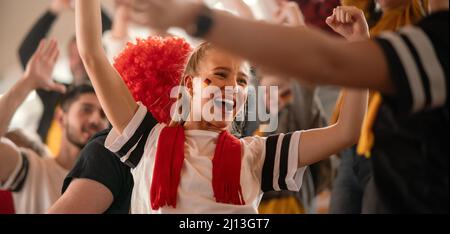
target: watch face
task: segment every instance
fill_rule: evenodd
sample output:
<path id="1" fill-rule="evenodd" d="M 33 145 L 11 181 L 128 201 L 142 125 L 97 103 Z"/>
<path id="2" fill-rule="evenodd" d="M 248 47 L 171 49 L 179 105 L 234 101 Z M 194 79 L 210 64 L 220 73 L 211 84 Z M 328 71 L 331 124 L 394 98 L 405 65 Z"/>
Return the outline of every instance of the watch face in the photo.
<path id="1" fill-rule="evenodd" d="M 204 6 L 202 11 L 201 12 L 198 16 L 196 21 L 185 29 L 188 34 L 194 37 L 200 38 L 205 36 L 210 30 L 213 24 L 212 13 L 212 12 L 211 8 Z"/>

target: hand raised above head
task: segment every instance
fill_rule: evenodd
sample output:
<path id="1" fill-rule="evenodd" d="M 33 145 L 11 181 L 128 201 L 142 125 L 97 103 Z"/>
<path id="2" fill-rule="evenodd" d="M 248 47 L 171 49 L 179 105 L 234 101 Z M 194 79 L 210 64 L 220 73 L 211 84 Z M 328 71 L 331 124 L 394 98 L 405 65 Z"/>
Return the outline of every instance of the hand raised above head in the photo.
<path id="1" fill-rule="evenodd" d="M 59 53 L 57 42 L 53 39 L 48 41 L 44 39 L 40 43 L 39 47 L 33 55 L 28 63 L 24 74 L 24 78 L 31 82 L 33 88 L 38 89 L 42 89 L 50 91 L 65 92 L 65 86 L 60 84 L 55 83 L 52 79 L 52 75 Z"/>
<path id="2" fill-rule="evenodd" d="M 185 28 L 194 23 L 198 14 L 202 8 L 202 4 L 200 1 L 186 0 L 181 1 L 177 0 L 134 0 L 133 9 L 133 15 L 132 20 L 136 23 L 148 26 L 154 29 L 162 30 L 166 30 L 172 26 L 176 27 Z"/>
<path id="3" fill-rule="evenodd" d="M 72 9 L 72 0 L 52 0 L 50 6 L 50 11 L 55 14 L 59 14 L 67 10 Z"/>
<path id="4" fill-rule="evenodd" d="M 369 28 L 363 11 L 355 7 L 351 6 L 341 6 L 336 8 L 335 8 L 332 15 L 326 19 L 326 23 L 335 31 L 347 39 L 347 40 L 354 41 L 362 40 L 370 38 Z"/>

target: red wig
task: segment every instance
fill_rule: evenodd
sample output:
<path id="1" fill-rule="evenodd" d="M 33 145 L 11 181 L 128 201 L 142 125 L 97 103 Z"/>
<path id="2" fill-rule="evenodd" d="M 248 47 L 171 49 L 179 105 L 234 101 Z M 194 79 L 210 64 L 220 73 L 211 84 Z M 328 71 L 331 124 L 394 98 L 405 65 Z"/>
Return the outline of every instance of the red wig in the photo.
<path id="1" fill-rule="evenodd" d="M 172 105 L 176 100 L 170 98 L 170 93 L 173 87 L 178 86 L 184 73 L 185 67 L 192 49 L 190 45 L 182 38 L 174 37 L 163 38 L 161 37 L 150 37 L 147 39 L 138 39 L 136 43 L 128 43 L 125 49 L 115 60 L 114 66 L 124 80 L 136 101 L 143 103 L 157 120 L 161 123 L 169 123 L 171 119 L 170 114 L 170 110 Z"/>

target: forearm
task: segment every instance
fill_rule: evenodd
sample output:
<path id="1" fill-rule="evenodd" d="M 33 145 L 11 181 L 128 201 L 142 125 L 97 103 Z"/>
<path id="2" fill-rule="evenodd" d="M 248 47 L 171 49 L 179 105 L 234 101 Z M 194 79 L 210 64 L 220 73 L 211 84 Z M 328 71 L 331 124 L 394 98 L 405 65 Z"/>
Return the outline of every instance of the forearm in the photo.
<path id="1" fill-rule="evenodd" d="M 388 78 L 388 67 L 384 60 L 384 55 L 374 42 L 369 41 L 350 43 L 331 37 L 317 30 L 305 28 L 294 28 L 268 24 L 260 22 L 246 21 L 214 10 L 214 25 L 206 39 L 225 49 L 243 57 L 248 58 L 257 64 L 315 84 L 324 84 L 337 85 L 358 88 L 369 88 L 389 92 L 392 88 Z"/>
<path id="2" fill-rule="evenodd" d="M 111 192 L 107 187 L 97 181 L 85 179 L 79 179 L 77 178 L 72 181 L 70 185 L 60 198 L 55 203 L 48 211 L 48 214 L 101 214 L 105 212 L 111 205 L 114 200 L 113 194 Z"/>
<path id="3" fill-rule="evenodd" d="M 0 117 L 0 137 L 4 136 L 8 129 L 11 120 L 18 108 L 25 100 L 30 93 L 34 88 L 30 82 L 24 79 L 21 79 L 4 95 L 0 99 L 0 108 L 1 112 Z"/>
<path id="4" fill-rule="evenodd" d="M 302 133 L 299 146 L 299 167 L 310 165 L 326 159 L 332 155 L 338 153 L 347 148 L 348 148 L 357 143 L 357 142 L 367 107 L 368 91 L 347 90 L 346 93 L 340 114 L 341 114 L 337 124 L 325 128 L 309 130 Z"/>
<path id="5" fill-rule="evenodd" d="M 111 65 L 108 60 L 102 45 L 101 30 L 100 1 L 96 0 L 76 0 L 76 27 L 77 41 L 81 56 L 89 76 L 96 91 L 96 93 L 105 112 L 112 124 L 118 131 L 122 132 L 132 118 L 138 107 L 121 77 Z"/>
<path id="6" fill-rule="evenodd" d="M 89 59 L 90 57 L 97 56 L 98 53 L 102 53 L 103 51 L 101 40 L 102 31 L 101 20 L 101 13 L 100 2 L 97 0 L 76 0 L 76 33 L 78 48 L 80 54 L 83 59 Z"/>
<path id="7" fill-rule="evenodd" d="M 353 145 L 356 144 L 359 138 L 363 121 L 367 111 L 369 92 L 366 90 L 344 90 L 343 103 L 340 112 L 338 121 L 336 127 L 339 131 L 343 139 L 348 142 L 349 145 Z"/>
<path id="8" fill-rule="evenodd" d="M 112 24 L 111 32 L 114 39 L 119 40 L 126 40 L 128 37 L 128 10 L 126 7 L 122 6 L 117 6 L 114 16 L 114 20 Z"/>
<path id="9" fill-rule="evenodd" d="M 49 10 L 33 25 L 33 26 L 30 32 L 29 32 L 20 46 L 19 51 L 19 55 L 21 64 L 23 68 L 24 68 L 39 45 L 40 41 L 46 37 L 52 26 L 57 17 L 57 15 Z"/>

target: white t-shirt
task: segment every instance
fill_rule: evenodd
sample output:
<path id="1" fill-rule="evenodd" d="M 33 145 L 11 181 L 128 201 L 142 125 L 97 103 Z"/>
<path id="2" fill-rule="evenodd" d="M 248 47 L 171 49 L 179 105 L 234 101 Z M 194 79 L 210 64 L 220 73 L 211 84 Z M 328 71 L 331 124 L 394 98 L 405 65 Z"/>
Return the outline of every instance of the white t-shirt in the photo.
<path id="1" fill-rule="evenodd" d="M 177 198 L 177 207 L 164 207 L 156 211 L 151 210 L 150 194 L 154 165 L 159 135 L 165 125 L 159 124 L 151 130 L 148 123 L 149 114 L 146 108 L 140 104 L 140 108 L 121 135 L 117 134 L 116 130 L 112 130 L 106 140 L 105 146 L 120 157 L 122 161 L 133 167 L 132 172 L 134 183 L 134 187 L 131 200 L 131 213 L 138 214 L 154 213 L 159 214 L 199 213 L 216 214 L 254 214 L 258 212 L 258 207 L 264 191 L 279 191 L 283 190 L 299 191 L 301 186 L 303 174 L 306 168 L 298 168 L 298 148 L 301 132 L 272 136 L 268 138 L 252 137 L 241 139 L 243 150 L 241 173 L 241 184 L 245 205 L 234 205 L 215 202 L 212 186 L 212 161 L 219 134 L 214 132 L 197 130 L 185 130 L 186 139 L 184 144 L 185 152 L 185 158 L 181 172 Z"/>
<path id="2" fill-rule="evenodd" d="M 16 192 L 12 191 L 16 214 L 45 214 L 50 207 L 57 201 L 61 194 L 61 190 L 65 176 L 68 174 L 68 171 L 60 166 L 55 159 L 48 157 L 39 157 L 34 151 L 26 149 L 21 149 L 21 154 L 19 162 L 13 172 L 5 183 L 0 185 L 0 190 L 9 190 L 20 189 Z"/>

